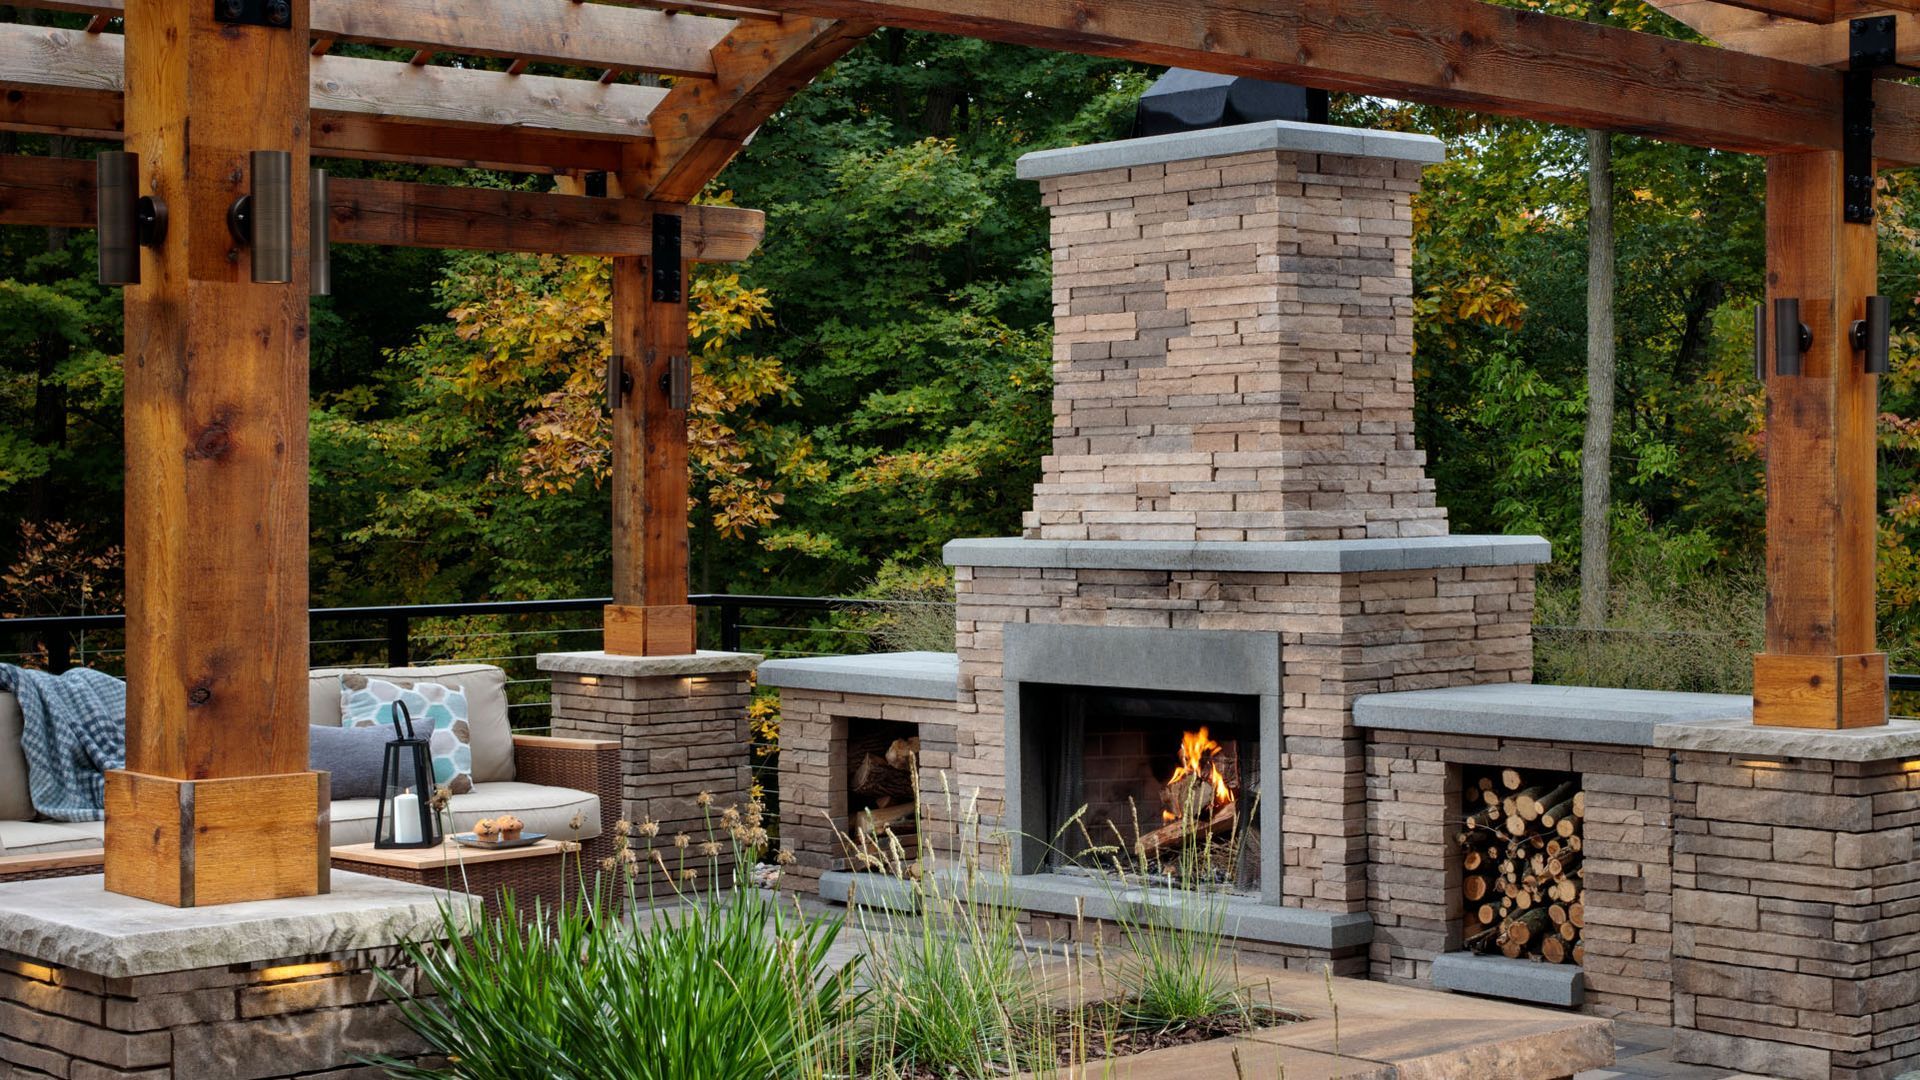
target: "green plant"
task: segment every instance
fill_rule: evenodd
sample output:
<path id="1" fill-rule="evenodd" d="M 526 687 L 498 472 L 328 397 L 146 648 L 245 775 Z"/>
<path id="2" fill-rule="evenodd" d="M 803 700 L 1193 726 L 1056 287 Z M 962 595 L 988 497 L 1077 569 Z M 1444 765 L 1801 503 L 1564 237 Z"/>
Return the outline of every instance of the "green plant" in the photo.
<path id="1" fill-rule="evenodd" d="M 909 858 L 898 839 L 889 836 L 878 854 L 868 844 L 865 857 L 870 867 L 884 871 L 912 899 L 911 912 L 895 911 L 896 904 L 857 909 L 868 947 L 864 973 L 872 991 L 862 1042 L 869 1076 L 990 1077 L 1053 1062 L 1052 1013 L 1043 993 L 1036 958 L 1019 931 L 1018 910 L 1007 894 L 1010 878 L 1003 868 L 982 871 L 978 815 L 970 803 L 957 817 L 963 822 L 958 873 L 945 873 L 924 825 L 916 855 Z"/>
<path id="2" fill-rule="evenodd" d="M 397 1078 L 456 1077 L 466 1080 L 518 1080 L 534 1075 L 564 1080 L 700 1080 L 711 1077 L 796 1078 L 819 1076 L 834 1035 L 857 1015 L 861 1000 L 851 988 L 852 966 L 836 970 L 828 960 L 841 928 L 840 920 L 814 921 L 751 887 L 714 888 L 683 903 L 621 918 L 599 889 L 581 889 L 580 900 L 522 922 L 508 899 L 500 916 L 481 920 L 468 931 L 450 908 L 444 915 L 444 941 L 407 945 L 406 955 L 417 972 L 417 986 L 381 971 L 381 981 L 410 1027 L 451 1064 L 442 1070 L 385 1058 L 372 1060 Z M 634 901 L 630 877 L 625 900 Z"/>

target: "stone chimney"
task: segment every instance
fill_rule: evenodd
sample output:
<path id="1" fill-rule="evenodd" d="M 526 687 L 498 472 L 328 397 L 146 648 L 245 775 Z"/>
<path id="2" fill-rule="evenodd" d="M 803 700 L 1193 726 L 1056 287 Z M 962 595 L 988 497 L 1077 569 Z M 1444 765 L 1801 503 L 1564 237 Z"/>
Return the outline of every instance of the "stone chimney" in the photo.
<path id="1" fill-rule="evenodd" d="M 1026 538 L 1074 540 L 1277 541 L 1441 536 L 1448 530 L 1413 434 L 1411 200 L 1423 166 L 1443 159 L 1443 146 L 1429 137 L 1274 121 L 1033 154 L 1021 160 L 1020 176 L 1037 180 L 1051 213 L 1056 327 L 1054 442 L 1024 526 Z"/>

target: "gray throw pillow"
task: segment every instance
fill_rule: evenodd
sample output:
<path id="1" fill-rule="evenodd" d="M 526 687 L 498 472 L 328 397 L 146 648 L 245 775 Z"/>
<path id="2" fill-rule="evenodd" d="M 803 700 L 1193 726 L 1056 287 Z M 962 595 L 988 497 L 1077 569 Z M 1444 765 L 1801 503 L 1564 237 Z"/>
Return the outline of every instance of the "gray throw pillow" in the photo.
<path id="1" fill-rule="evenodd" d="M 309 769 L 331 772 L 330 788 L 333 800 L 380 797 L 380 782 L 386 746 L 397 735 L 391 725 L 350 728 L 309 725 Z M 410 769 L 402 773 L 402 786 L 412 787 Z"/>

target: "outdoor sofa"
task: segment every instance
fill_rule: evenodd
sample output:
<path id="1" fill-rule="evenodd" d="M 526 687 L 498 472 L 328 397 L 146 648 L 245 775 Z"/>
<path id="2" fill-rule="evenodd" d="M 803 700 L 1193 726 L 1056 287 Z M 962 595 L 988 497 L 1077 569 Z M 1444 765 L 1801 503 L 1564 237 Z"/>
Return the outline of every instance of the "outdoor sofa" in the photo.
<path id="1" fill-rule="evenodd" d="M 309 716 L 311 725 L 340 725 L 339 676 L 353 671 L 373 677 L 437 682 L 464 689 L 468 700 L 474 783 L 470 791 L 453 796 L 450 807 L 453 831 L 468 831 L 478 819 L 511 813 L 524 821 L 528 830 L 584 843 L 583 857 L 591 867 L 612 851 L 613 825 L 621 813 L 619 744 L 514 734 L 510 727 L 504 671 L 492 665 L 464 664 L 402 668 L 314 669 L 309 676 Z M 0 691 L 0 881 L 97 873 L 102 865 L 103 822 L 74 823 L 37 819 L 27 794 L 27 763 L 21 747 L 21 713 L 13 695 Z M 371 842 L 374 837 L 376 798 L 335 799 L 330 810 L 332 846 Z"/>

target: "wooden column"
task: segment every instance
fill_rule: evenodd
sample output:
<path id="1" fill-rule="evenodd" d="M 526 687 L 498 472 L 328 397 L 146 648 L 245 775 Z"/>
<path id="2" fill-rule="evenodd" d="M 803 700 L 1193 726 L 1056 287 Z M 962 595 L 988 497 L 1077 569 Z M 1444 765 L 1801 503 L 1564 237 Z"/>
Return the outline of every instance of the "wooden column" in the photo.
<path id="1" fill-rule="evenodd" d="M 674 408 L 669 391 L 674 359 L 688 357 L 686 291 L 692 264 L 681 264 L 681 300 L 655 300 L 649 258 L 623 257 L 614 259 L 612 279 L 612 348 L 632 384 L 612 418 L 613 492 L 612 527 L 613 603 L 604 610 L 605 651 L 630 655 L 687 655 L 696 651 L 694 610 L 688 603 L 688 479 L 687 410 Z"/>
<path id="2" fill-rule="evenodd" d="M 128 730 L 128 769 L 107 776 L 106 885 L 109 890 L 180 907 L 312 894 L 328 889 L 328 776 L 307 770 L 307 338 L 308 0 L 292 0 L 290 26 L 220 24 L 212 0 L 128 0 L 126 7 L 126 146 L 141 157 L 141 186 L 166 202 L 172 220 L 162 246 L 143 251 L 142 283 L 126 288 L 125 380 Z M 250 189 L 250 151 L 288 151 L 293 164 L 293 281 L 258 285 L 251 280 L 249 250 L 229 235 L 228 208 Z"/>
<path id="3" fill-rule="evenodd" d="M 1755 723 L 1820 729 L 1883 725 L 1889 716 L 1885 656 L 1875 648 L 1876 377 L 1864 373 L 1862 357 L 1851 346 L 1848 333 L 1876 286 L 1876 232 L 1871 224 L 1848 224 L 1843 217 L 1843 165 L 1839 153 L 1818 152 L 1775 156 L 1769 160 L 1767 199 L 1769 362 L 1767 385 L 1767 599 L 1765 651 L 1755 659 Z M 1798 376 L 1773 373 L 1771 344 L 1798 328 L 1773 325 L 1773 299 L 1796 298 L 1813 339 Z"/>

